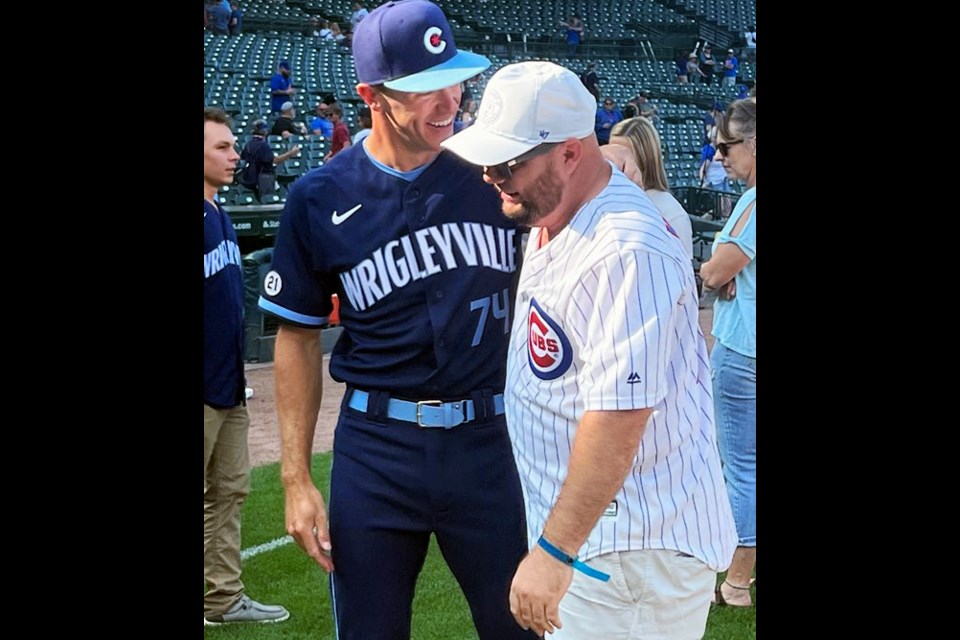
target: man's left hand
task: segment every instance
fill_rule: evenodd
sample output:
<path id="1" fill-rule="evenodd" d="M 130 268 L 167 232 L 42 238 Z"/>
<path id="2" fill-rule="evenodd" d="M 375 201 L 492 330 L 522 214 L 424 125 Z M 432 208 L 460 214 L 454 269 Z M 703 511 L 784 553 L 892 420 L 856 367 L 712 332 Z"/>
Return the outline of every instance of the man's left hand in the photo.
<path id="1" fill-rule="evenodd" d="M 537 634 L 552 633 L 562 626 L 559 614 L 559 602 L 567 591 L 573 579 L 573 569 L 551 557 L 539 547 L 535 547 L 519 565 L 512 582 L 509 599 L 511 612 L 518 623 L 524 630 L 531 629 Z"/>

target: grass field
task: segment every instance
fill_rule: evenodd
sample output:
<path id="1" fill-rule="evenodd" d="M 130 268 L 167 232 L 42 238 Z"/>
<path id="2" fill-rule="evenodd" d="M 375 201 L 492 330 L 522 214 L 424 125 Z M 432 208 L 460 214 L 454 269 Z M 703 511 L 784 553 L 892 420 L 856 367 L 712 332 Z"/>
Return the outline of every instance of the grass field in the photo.
<path id="1" fill-rule="evenodd" d="M 284 605 L 292 614 L 287 621 L 275 624 L 227 625 L 220 627 L 204 627 L 204 640 L 335 640 L 327 574 L 291 542 L 245 559 L 243 567 L 243 579 L 248 595 L 261 602 Z M 412 625 L 412 640 L 477 640 L 463 593 L 444 563 L 434 540 L 418 582 Z M 242 529 L 244 550 L 285 537 L 283 494 L 277 463 L 253 469 L 250 495 L 244 508 Z M 712 607 L 704 640 L 756 640 L 756 608 Z M 313 474 L 323 492 L 327 496 L 331 453 L 314 456 Z M 756 588 L 752 593 L 756 602 Z"/>

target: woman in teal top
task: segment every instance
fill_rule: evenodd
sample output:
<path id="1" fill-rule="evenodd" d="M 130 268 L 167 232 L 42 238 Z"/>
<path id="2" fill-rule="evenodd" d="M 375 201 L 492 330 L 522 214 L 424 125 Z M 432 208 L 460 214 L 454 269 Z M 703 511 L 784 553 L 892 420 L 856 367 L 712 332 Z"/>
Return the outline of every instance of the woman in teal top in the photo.
<path id="1" fill-rule="evenodd" d="M 728 177 L 745 181 L 747 187 L 725 225 L 714 241 L 711 259 L 702 265 L 700 272 L 704 288 L 718 291 L 719 296 L 715 304 L 712 334 L 715 338 L 711 359 L 718 442 L 725 479 L 738 534 L 738 546 L 725 580 L 716 587 L 716 603 L 734 606 L 751 606 L 750 586 L 756 561 L 756 99 L 733 101 L 718 129 L 717 148 Z"/>

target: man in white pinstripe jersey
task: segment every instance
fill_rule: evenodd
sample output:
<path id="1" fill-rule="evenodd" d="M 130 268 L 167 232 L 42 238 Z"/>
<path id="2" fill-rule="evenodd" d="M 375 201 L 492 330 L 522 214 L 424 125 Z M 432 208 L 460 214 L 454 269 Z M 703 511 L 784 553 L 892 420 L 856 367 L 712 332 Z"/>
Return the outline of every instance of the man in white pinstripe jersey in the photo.
<path id="1" fill-rule="evenodd" d="M 505 66 L 488 83 L 475 124 L 441 144 L 472 163 L 483 166 L 485 180 L 499 190 L 504 214 L 531 229 L 520 277 L 507 367 L 506 416 L 526 502 L 530 552 L 519 565 L 510 590 L 511 610 L 521 626 L 562 639 L 695 639 L 703 635 L 716 573 L 728 567 L 736 546 L 736 535 L 717 453 L 708 353 L 698 322 L 698 299 L 692 268 L 679 239 L 644 192 L 602 157 L 593 131 L 595 102 L 574 73 L 549 62 L 534 61 Z"/>

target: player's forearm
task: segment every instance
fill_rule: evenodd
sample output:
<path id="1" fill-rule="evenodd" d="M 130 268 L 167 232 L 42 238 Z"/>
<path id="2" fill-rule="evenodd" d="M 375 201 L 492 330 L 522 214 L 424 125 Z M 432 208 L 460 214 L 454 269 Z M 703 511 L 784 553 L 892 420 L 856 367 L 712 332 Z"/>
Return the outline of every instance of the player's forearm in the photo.
<path id="1" fill-rule="evenodd" d="M 319 330 L 300 328 L 280 325 L 275 344 L 275 392 L 281 436 L 281 476 L 285 485 L 312 481 L 310 471 L 313 441 L 322 395 L 322 350 Z"/>
<path id="2" fill-rule="evenodd" d="M 599 518 L 621 488 L 637 454 L 639 443 L 652 409 L 624 411 L 588 411 L 581 419 L 571 454 L 568 475 L 561 489 L 558 499 L 544 528 L 543 537 L 570 555 L 575 555 L 589 535 Z"/>

